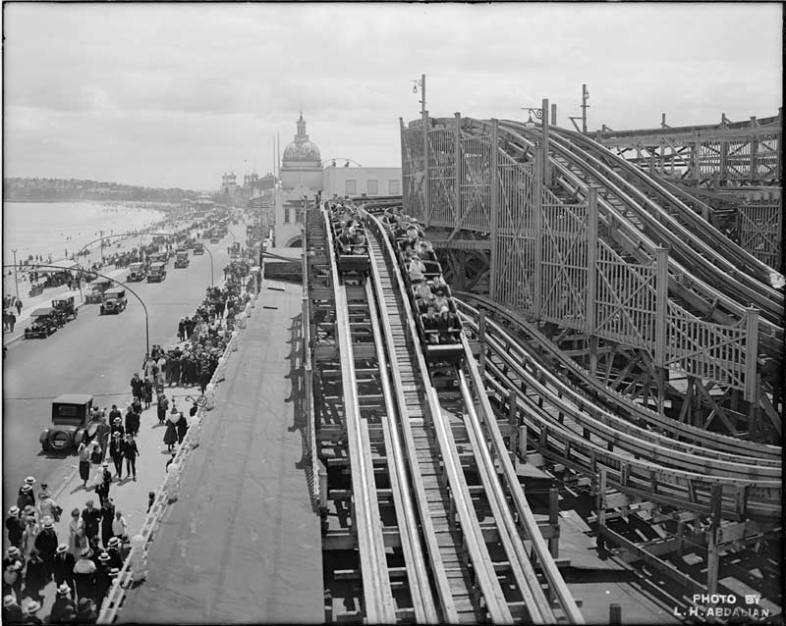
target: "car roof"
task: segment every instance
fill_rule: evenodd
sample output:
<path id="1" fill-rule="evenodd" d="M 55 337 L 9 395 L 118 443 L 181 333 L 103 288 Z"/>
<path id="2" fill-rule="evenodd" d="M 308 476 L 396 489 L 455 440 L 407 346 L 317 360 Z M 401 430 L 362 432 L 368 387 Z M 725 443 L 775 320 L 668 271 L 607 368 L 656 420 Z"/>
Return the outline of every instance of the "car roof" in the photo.
<path id="1" fill-rule="evenodd" d="M 120 287 L 117 287 L 109 289 L 104 294 L 120 293 L 125 291 L 125 289 Z"/>
<path id="2" fill-rule="evenodd" d="M 40 316 L 47 315 L 51 314 L 54 310 L 54 308 L 52 307 L 42 307 L 44 308 L 40 308 L 33 311 L 32 316 Z"/>
<path id="3" fill-rule="evenodd" d="M 155 262 L 151 263 L 151 265 L 160 266 L 164 265 L 164 262 L 162 262 L 158 261 L 160 262 Z"/>
<path id="4" fill-rule="evenodd" d="M 93 396 L 89 394 L 62 394 L 54 399 L 52 403 L 75 404 L 87 404 L 93 400 Z"/>

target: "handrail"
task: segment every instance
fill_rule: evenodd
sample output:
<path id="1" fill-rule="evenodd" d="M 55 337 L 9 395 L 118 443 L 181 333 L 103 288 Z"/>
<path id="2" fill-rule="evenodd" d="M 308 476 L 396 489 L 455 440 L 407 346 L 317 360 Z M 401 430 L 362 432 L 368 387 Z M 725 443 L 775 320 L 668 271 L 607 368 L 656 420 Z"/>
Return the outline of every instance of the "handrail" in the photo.
<path id="1" fill-rule="evenodd" d="M 388 377 L 398 370 L 393 351 L 389 323 L 381 324 L 373 310 L 370 317 L 385 405 L 385 415 L 382 419 L 386 439 L 384 447 L 393 460 L 393 470 L 390 474 L 402 547 L 408 574 L 408 586 L 413 601 L 416 623 L 440 623 L 434 603 L 422 548 L 419 539 L 418 523 L 411 497 L 411 485 L 406 469 L 406 459 L 415 451 L 411 448 L 403 449 L 397 423 L 406 422 L 408 416 L 400 414 L 404 409 L 398 397 L 398 409 L 394 404 L 394 393 Z M 370 304 L 375 301 L 370 279 L 365 280 L 366 299 Z M 373 275 L 377 273 L 376 261 L 370 246 L 368 252 Z M 389 360 L 385 358 L 383 343 L 388 347 Z M 381 286 L 375 275 L 375 287 L 379 291 Z M 401 386 L 396 384 L 397 397 L 401 392 Z"/>
<path id="2" fill-rule="evenodd" d="M 340 285 L 336 258 L 327 211 L 322 211 L 327 237 L 336 307 L 336 326 L 341 364 L 344 398 L 344 414 L 350 458 L 354 512 L 353 521 L 357 530 L 366 618 L 369 623 L 392 623 L 396 621 L 395 610 L 388 573 L 373 472 L 368 453 L 369 448 L 367 421 L 360 418 L 353 359 L 348 324 L 348 309 L 345 290 Z"/>

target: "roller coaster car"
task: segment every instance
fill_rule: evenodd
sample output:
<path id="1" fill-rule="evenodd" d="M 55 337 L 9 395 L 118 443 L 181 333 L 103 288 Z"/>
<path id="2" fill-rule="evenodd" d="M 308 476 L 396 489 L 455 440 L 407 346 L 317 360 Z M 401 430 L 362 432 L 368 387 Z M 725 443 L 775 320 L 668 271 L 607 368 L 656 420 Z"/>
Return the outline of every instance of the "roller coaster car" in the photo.
<path id="1" fill-rule="evenodd" d="M 460 362 L 464 356 L 464 349 L 460 337 L 461 329 L 454 311 L 451 311 L 452 324 L 448 326 L 441 325 L 431 328 L 426 326 L 423 315 L 416 314 L 416 325 L 420 337 L 422 350 L 427 361 L 431 363 L 440 362 Z"/>

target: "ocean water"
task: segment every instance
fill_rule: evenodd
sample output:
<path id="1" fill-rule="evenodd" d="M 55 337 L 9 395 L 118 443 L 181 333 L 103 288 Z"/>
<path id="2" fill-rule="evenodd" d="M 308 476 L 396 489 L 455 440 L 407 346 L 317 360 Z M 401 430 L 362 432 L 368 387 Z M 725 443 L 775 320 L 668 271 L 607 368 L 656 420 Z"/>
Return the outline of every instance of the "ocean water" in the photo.
<path id="1" fill-rule="evenodd" d="M 13 264 L 13 250 L 17 249 L 17 263 L 33 255 L 41 255 L 45 258 L 59 259 L 69 256 L 100 236 L 103 229 L 105 235 L 120 234 L 152 226 L 166 218 L 166 213 L 150 208 L 141 208 L 96 202 L 31 203 L 4 202 L 2 218 L 3 265 Z"/>

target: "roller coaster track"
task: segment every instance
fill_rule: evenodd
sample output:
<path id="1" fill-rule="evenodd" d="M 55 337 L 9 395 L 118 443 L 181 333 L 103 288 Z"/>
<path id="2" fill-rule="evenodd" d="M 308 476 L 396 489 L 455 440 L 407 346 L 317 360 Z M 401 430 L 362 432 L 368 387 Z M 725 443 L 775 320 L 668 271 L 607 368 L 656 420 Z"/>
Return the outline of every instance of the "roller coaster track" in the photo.
<path id="1" fill-rule="evenodd" d="M 690 236 L 687 242 L 682 241 L 640 205 L 646 204 L 665 218 L 672 219 L 668 214 L 609 168 L 558 135 L 554 135 L 550 143 L 550 162 L 555 171 L 558 184 L 569 193 L 585 199 L 591 186 L 599 187 L 598 203 L 601 222 L 614 241 L 640 262 L 647 263 L 650 259 L 646 251 L 653 251 L 658 243 L 667 243 L 675 250 L 687 255 L 684 265 L 679 257 L 669 257 L 669 293 L 681 301 L 687 312 L 710 318 L 720 324 L 728 324 L 743 318 L 745 308 L 754 302 L 760 309 L 759 328 L 760 349 L 769 356 L 780 358 L 782 354 L 783 331 L 781 326 L 783 313 L 782 298 L 778 292 L 755 281 L 755 286 L 737 270 L 728 273 L 713 265 L 707 258 L 690 250 L 694 237 Z M 533 130 L 515 122 L 500 122 L 500 130 L 507 134 L 509 141 L 508 151 L 528 159 L 534 149 L 537 138 Z M 774 293 L 780 297 L 769 298 Z"/>
<path id="2" fill-rule="evenodd" d="M 598 380 L 573 360 L 565 356 L 558 347 L 537 329 L 536 325 L 485 297 L 465 292 L 454 292 L 463 299 L 455 302 L 471 327 L 477 330 L 481 311 L 491 314 L 496 324 L 505 329 L 506 333 L 498 336 L 503 350 L 522 352 L 521 359 L 535 359 L 546 372 L 558 371 L 566 380 L 564 387 L 569 385 L 586 398 L 590 399 L 611 414 L 615 427 L 624 431 L 635 430 L 647 441 L 656 441 L 666 436 L 671 446 L 691 454 L 754 465 L 765 465 L 778 468 L 779 474 L 782 466 L 782 447 L 732 437 L 702 429 L 665 416 L 640 404 Z M 584 406 L 583 410 L 592 408 Z"/>
<path id="3" fill-rule="evenodd" d="M 609 485 L 630 496 L 707 515 L 711 510 L 712 485 L 722 485 L 722 510 L 727 519 L 751 519 L 775 525 L 781 519 L 781 464 L 773 459 L 756 459 L 751 449 L 741 456 L 711 448 L 718 438 L 704 432 L 708 446 L 675 440 L 647 428 L 661 425 L 655 420 L 642 426 L 628 423 L 554 374 L 551 367 L 539 361 L 500 325 L 486 317 L 484 324 L 482 363 L 487 382 L 504 412 L 511 411 L 511 402 L 532 433 L 543 456 L 555 463 L 561 463 L 581 473 L 594 476 L 603 468 L 607 469 Z M 468 326 L 477 332 L 480 324 L 477 310 L 465 304 L 461 308 Z M 702 433 L 695 428 L 694 439 L 701 442 Z"/>
<path id="4" fill-rule="evenodd" d="M 352 486 L 366 620 L 384 622 L 410 621 L 463 623 L 490 622 L 584 623 L 577 606 L 560 575 L 523 494 L 500 435 L 467 342 L 463 340 L 464 366 L 443 364 L 440 380 L 444 385 L 449 375 L 451 385 L 437 389 L 433 386 L 434 364 L 428 366 L 422 354 L 403 280 L 384 227 L 371 216 L 364 214 L 368 232 L 370 273 L 362 285 L 341 274 L 331 245 L 330 257 L 336 306 L 337 335 L 345 395 L 344 408 L 352 476 Z M 367 418 L 361 417 L 359 372 L 368 373 L 369 351 L 364 349 L 362 333 L 353 336 L 353 314 L 369 318 L 385 410 L 381 423 L 392 490 L 412 607 L 396 607 L 390 590 L 392 576 L 386 558 L 373 473 L 372 447 L 369 440 Z M 503 468 L 505 488 L 497 477 L 497 468 Z M 331 233 L 327 214 L 325 218 L 326 232 Z"/>
<path id="5" fill-rule="evenodd" d="M 773 307 L 777 317 L 783 317 L 783 294 L 770 285 L 772 269 L 726 237 L 703 218 L 690 206 L 675 194 L 673 183 L 664 183 L 651 177 L 640 168 L 583 135 L 572 131 L 555 128 L 552 135 L 566 141 L 565 145 L 570 149 L 578 148 L 585 157 L 589 157 L 616 173 L 619 177 L 640 191 L 647 199 L 641 203 L 642 209 L 648 212 L 661 227 L 657 234 L 662 237 L 669 233 L 685 263 L 696 263 L 705 259 L 718 269 L 736 278 L 745 286 L 764 295 L 762 301 L 765 306 Z M 708 213 L 711 209 L 698 200 L 693 200 L 700 213 Z"/>

